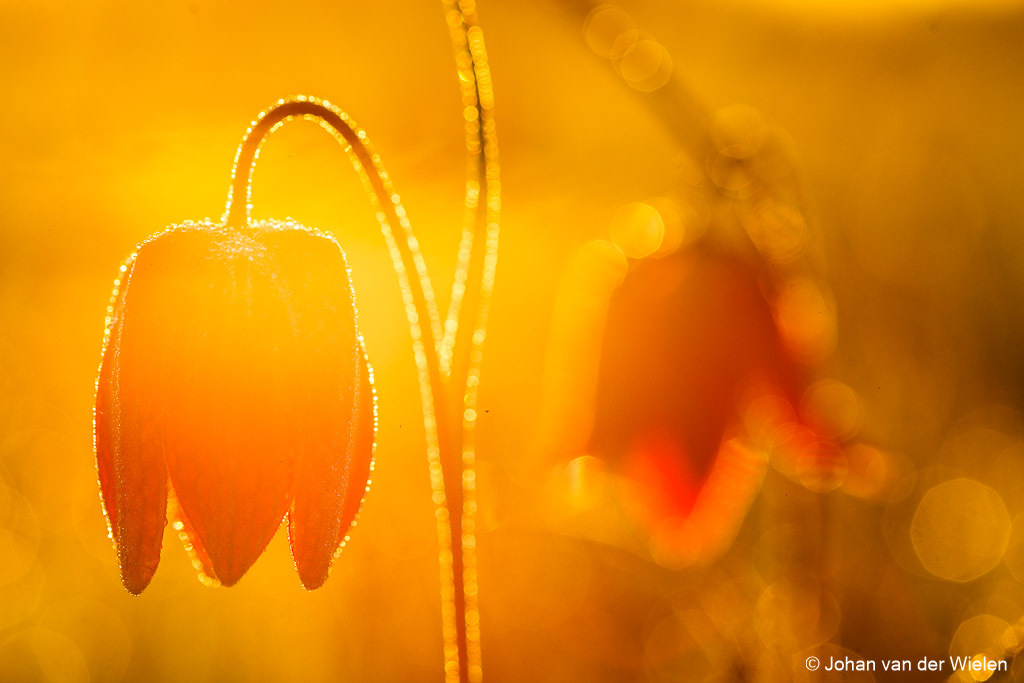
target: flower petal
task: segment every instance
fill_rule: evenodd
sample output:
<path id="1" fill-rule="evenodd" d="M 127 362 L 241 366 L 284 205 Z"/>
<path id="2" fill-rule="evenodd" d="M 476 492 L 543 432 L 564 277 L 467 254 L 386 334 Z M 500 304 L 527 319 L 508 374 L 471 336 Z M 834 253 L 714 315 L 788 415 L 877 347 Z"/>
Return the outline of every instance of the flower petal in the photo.
<path id="1" fill-rule="evenodd" d="M 128 292 L 130 273 L 122 287 L 123 294 L 115 312 L 111 333 L 101 366 L 96 405 L 96 452 L 102 495 L 117 549 L 123 584 L 128 591 L 137 595 L 149 584 L 159 562 L 163 531 L 166 521 L 166 472 L 161 445 L 153 436 L 152 427 L 145 418 L 152 407 L 146 390 L 144 349 L 134 343 L 137 333 Z"/>
<path id="2" fill-rule="evenodd" d="M 369 483 L 373 460 L 376 410 L 370 368 L 360 343 L 356 349 L 356 377 L 354 382 L 344 382 L 345 389 L 324 407 L 336 405 L 337 409 L 321 412 L 315 431 L 323 433 L 322 438 L 308 442 L 308 450 L 304 452 L 296 478 L 293 506 L 289 513 L 289 536 L 293 557 L 303 586 L 310 590 L 320 587 L 327 579 L 332 561 L 347 539 L 347 534 L 353 525 Z"/>
<path id="3" fill-rule="evenodd" d="M 343 252 L 333 240 L 296 229 L 268 233 L 267 242 L 278 256 L 277 263 L 281 277 L 302 293 L 292 306 L 297 326 L 302 332 L 300 361 L 294 364 L 293 373 L 302 379 L 302 391 L 294 418 L 300 430 L 293 442 L 297 468 L 292 491 L 294 502 L 289 515 L 289 535 L 297 569 L 304 586 L 313 590 L 326 580 L 330 563 L 353 522 L 366 488 L 372 463 L 375 416 L 372 375 L 357 327 L 355 301 Z"/>

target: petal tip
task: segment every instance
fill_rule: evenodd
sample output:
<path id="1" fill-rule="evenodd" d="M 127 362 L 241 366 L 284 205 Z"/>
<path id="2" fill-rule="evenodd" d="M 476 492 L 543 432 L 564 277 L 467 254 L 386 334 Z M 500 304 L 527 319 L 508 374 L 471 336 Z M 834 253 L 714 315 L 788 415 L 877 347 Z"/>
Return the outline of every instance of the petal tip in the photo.
<path id="1" fill-rule="evenodd" d="M 324 579 L 315 580 L 310 583 L 306 583 L 305 581 L 302 581 L 302 588 L 310 592 L 322 587 L 327 581 L 327 577 L 322 578 Z M 301 576 L 299 579 L 301 580 Z"/>
<path id="2" fill-rule="evenodd" d="M 150 572 L 145 575 L 133 575 L 126 572 L 122 572 L 122 584 L 127 592 L 136 597 L 140 596 L 150 583 L 154 574 Z"/>
<path id="3" fill-rule="evenodd" d="M 305 577 L 300 574 L 300 581 L 304 589 L 311 592 L 322 587 L 328 578 L 328 573 L 323 573 L 325 574 L 309 577 Z"/>
<path id="4" fill-rule="evenodd" d="M 211 561 L 214 577 L 219 582 L 220 586 L 228 588 L 236 585 L 252 566 L 260 553 L 262 553 L 262 549 L 255 557 L 248 561 L 241 561 L 237 558 L 219 558 L 211 554 Z"/>
<path id="5" fill-rule="evenodd" d="M 220 585 L 223 587 L 228 588 L 232 587 L 237 584 L 245 573 L 244 571 L 236 576 L 234 575 L 227 579 L 219 579 Z"/>

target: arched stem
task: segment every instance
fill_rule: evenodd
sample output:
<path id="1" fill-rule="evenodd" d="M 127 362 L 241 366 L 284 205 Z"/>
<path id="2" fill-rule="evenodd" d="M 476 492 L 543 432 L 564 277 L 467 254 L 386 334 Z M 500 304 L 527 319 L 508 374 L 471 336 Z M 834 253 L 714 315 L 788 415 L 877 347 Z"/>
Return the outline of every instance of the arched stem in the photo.
<path id="1" fill-rule="evenodd" d="M 365 132 L 359 129 L 349 116 L 325 100 L 301 96 L 279 102 L 261 114 L 248 130 L 236 154 L 231 185 L 223 221 L 230 227 L 243 228 L 248 225 L 251 202 L 251 176 L 262 145 L 268 135 L 287 120 L 300 117 L 317 121 L 345 146 L 361 179 L 370 191 L 372 200 L 390 247 L 393 240 L 404 271 L 399 277 L 404 278 L 403 293 L 408 288 L 420 318 L 430 323 L 431 349 L 426 351 L 428 366 L 433 366 L 438 376 L 431 381 L 440 382 L 440 365 L 437 359 L 437 341 L 440 336 L 440 324 L 433 292 L 422 257 L 404 210 L 378 155 L 373 152 Z M 392 231 L 396 225 L 403 229 L 405 240 L 396 241 Z M 417 277 L 407 278 L 408 272 L 414 273 Z M 244 203 L 237 200 L 244 196 Z"/>
<path id="2" fill-rule="evenodd" d="M 459 366 L 467 368 L 467 375 L 452 383 L 450 368 L 441 362 L 442 332 L 434 295 L 422 256 L 403 208 L 387 174 L 367 137 L 346 114 L 328 102 L 306 96 L 281 101 L 265 112 L 250 126 L 236 156 L 232 183 L 223 220 L 226 226 L 243 231 L 249 227 L 251 176 L 261 145 L 268 135 L 285 122 L 296 117 L 317 121 L 344 146 L 368 193 L 393 260 L 406 308 L 418 371 L 433 498 L 436 507 L 446 682 L 479 681 L 482 676 L 479 657 L 479 621 L 476 605 L 473 517 L 475 510 L 474 483 L 473 460 L 466 455 L 466 433 L 474 424 L 475 390 L 483 321 L 477 312 L 490 289 L 490 280 L 479 287 L 487 291 L 462 312 L 473 311 L 473 343 L 462 351 Z M 489 269 L 470 260 L 460 280 L 470 289 L 467 274 L 479 279 Z M 496 237 L 475 261 L 489 261 L 491 274 L 496 253 Z M 444 332 L 458 340 L 457 322 Z M 467 548 L 471 559 L 466 563 Z"/>

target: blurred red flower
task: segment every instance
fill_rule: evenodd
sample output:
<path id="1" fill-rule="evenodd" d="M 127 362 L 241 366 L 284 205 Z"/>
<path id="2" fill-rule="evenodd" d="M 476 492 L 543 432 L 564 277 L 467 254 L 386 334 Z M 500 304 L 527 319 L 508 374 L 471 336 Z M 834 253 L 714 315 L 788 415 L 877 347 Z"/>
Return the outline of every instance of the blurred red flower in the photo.
<path id="1" fill-rule="evenodd" d="M 623 283 L 612 293 L 601 351 L 594 420 L 588 451 L 608 463 L 634 487 L 642 518 L 653 526 L 654 542 L 673 557 L 669 562 L 685 564 L 723 549 L 736 532 L 764 478 L 769 455 L 778 462 L 816 460 L 836 448 L 807 426 L 798 411 L 807 383 L 808 368 L 796 360 L 780 334 L 771 304 L 758 277 L 759 261 L 700 244 L 664 257 L 634 261 Z"/>

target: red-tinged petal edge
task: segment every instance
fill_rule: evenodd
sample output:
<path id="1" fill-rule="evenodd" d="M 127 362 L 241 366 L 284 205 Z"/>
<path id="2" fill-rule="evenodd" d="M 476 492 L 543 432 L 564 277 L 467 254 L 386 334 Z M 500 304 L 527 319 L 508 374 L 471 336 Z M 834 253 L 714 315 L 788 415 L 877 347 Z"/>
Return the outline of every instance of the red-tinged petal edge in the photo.
<path id="1" fill-rule="evenodd" d="M 305 454 L 296 478 L 294 500 L 289 515 L 288 531 L 293 558 L 302 584 L 308 590 L 319 588 L 328 578 L 332 562 L 338 556 L 348 540 L 348 533 L 355 524 L 363 500 L 370 484 L 374 460 L 377 411 L 372 372 L 360 338 L 357 350 L 356 381 L 344 389 L 339 401 L 338 420 L 331 425 L 335 434 L 322 447 Z"/>
<path id="2" fill-rule="evenodd" d="M 163 529 L 166 523 L 167 479 L 162 450 L 147 419 L 150 404 L 142 374 L 145 364 L 145 351 L 133 343 L 135 326 L 130 281 L 135 269 L 135 262 L 130 260 L 123 279 L 118 282 L 112 314 L 97 386 L 95 433 L 97 465 L 104 505 L 117 550 L 123 586 L 132 594 L 139 595 L 150 582 L 160 559 Z"/>
<path id="3" fill-rule="evenodd" d="M 114 467 L 114 457 L 111 447 L 111 408 L 113 388 L 111 379 L 113 347 L 111 340 L 119 335 L 121 307 L 122 276 L 116 280 L 110 300 L 105 326 L 103 347 L 96 385 L 94 412 L 94 427 L 93 436 L 101 503 L 107 521 L 109 538 L 115 539 L 117 531 L 117 512 Z M 123 274 L 134 261 L 134 254 L 122 267 Z"/>

